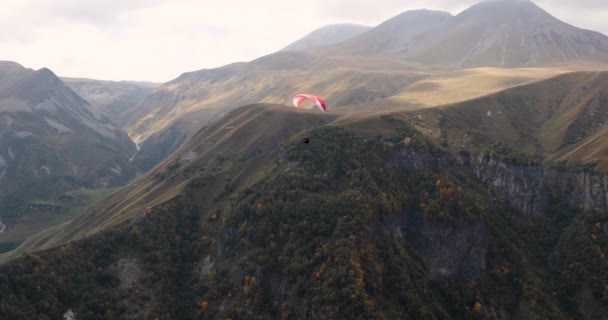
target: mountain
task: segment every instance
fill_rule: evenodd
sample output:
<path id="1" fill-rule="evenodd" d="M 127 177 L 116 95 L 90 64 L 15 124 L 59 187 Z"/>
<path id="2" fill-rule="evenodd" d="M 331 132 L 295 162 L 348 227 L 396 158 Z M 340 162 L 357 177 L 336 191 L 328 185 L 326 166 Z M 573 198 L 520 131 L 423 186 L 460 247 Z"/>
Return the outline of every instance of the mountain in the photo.
<path id="1" fill-rule="evenodd" d="M 28 241 L 27 246 L 49 244 L 48 250 L 28 253 L 0 267 L 0 312 L 11 318 L 31 318 L 40 313 L 55 318 L 71 313 L 83 318 L 273 318 L 306 319 L 317 317 L 415 319 L 489 318 L 499 314 L 501 319 L 543 318 L 558 319 L 602 318 L 608 307 L 603 297 L 608 280 L 605 253 L 608 248 L 605 212 L 594 210 L 574 196 L 577 186 L 565 178 L 579 173 L 565 169 L 554 171 L 496 142 L 483 150 L 451 151 L 428 139 L 408 123 L 411 112 L 377 115 L 343 123 L 335 115 L 306 112 L 311 145 L 300 143 L 304 122 L 294 110 L 280 105 L 259 104 L 234 109 L 198 132 L 166 161 L 74 220 Z M 62 245 L 84 236 L 88 238 Z"/>
<path id="2" fill-rule="evenodd" d="M 482 2 L 462 12 L 441 28 L 421 36 L 424 42 L 406 54 L 406 59 L 425 64 L 446 66 L 450 68 L 462 68 L 482 66 L 509 67 L 528 67 L 583 63 L 606 63 L 608 59 L 608 37 L 597 32 L 581 29 L 567 24 L 557 19 L 530 1 L 495 0 Z"/>
<path id="3" fill-rule="evenodd" d="M 410 26 L 436 21 L 394 43 L 379 41 L 377 47 L 358 45 L 372 29 L 335 46 L 305 52 L 287 51 L 215 69 L 190 72 L 156 89 L 126 115 L 130 134 L 143 144 L 134 162 L 150 171 L 98 201 L 71 220 L 34 235 L 12 251 L 0 254 L 0 312 L 11 319 L 45 317 L 188 319 L 192 318 L 379 319 L 604 319 L 608 313 L 608 213 L 608 162 L 605 138 L 608 74 L 604 71 L 566 72 L 592 68 L 603 59 L 602 36 L 556 22 L 535 5 L 525 1 L 495 1 L 478 4 L 456 16 L 425 11 L 406 14 L 394 21 L 408 21 L 417 15 L 429 15 Z M 488 68 L 458 69 L 467 65 L 510 65 L 512 54 L 493 56 L 489 51 L 464 54 L 462 47 L 474 48 L 481 38 L 493 49 L 498 44 L 478 31 L 482 27 L 505 41 L 518 34 L 495 30 L 517 30 L 519 24 L 536 28 L 542 40 L 531 47 L 537 63 L 553 67 L 505 69 Z M 298 111 L 289 106 L 291 94 L 303 91 L 321 94 L 331 103 L 330 112 Z M 558 39 L 563 35 L 573 36 L 558 48 L 545 47 L 543 39 Z M 311 137 L 311 144 L 300 143 L 304 131 Z M 528 46 L 514 46 L 514 50 L 526 54 Z M 439 57 L 428 63 L 426 53 Z M 438 50 L 439 38 L 447 47 Z M 575 46 L 579 55 L 569 53 Z"/>
<path id="4" fill-rule="evenodd" d="M 285 47 L 280 51 L 305 51 L 333 45 L 342 42 L 360 34 L 372 28 L 371 27 L 357 24 L 334 24 L 332 25 L 328 25 L 313 31 L 307 35 Z"/>
<path id="5" fill-rule="evenodd" d="M 13 62 L 0 62 L 0 219 L 7 228 L 0 236 L 0 240 L 10 236 L 16 227 L 32 219 L 33 224 L 64 211 L 59 203 L 63 193 L 70 190 L 112 187 L 126 182 L 135 176 L 135 168 L 129 161 L 129 157 L 136 152 L 134 145 L 125 132 L 113 125 L 107 118 L 94 115 L 89 109 L 88 103 L 70 89 L 49 69 L 31 70 Z M 25 237 L 33 231 L 21 231 L 19 237 Z"/>
<path id="6" fill-rule="evenodd" d="M 179 145 L 200 128 L 221 115 L 237 107 L 248 104 L 261 102 L 274 103 L 289 103 L 294 94 L 302 92 L 312 92 L 322 95 L 331 102 L 333 107 L 377 100 L 390 96 L 427 75 L 423 73 L 410 71 L 407 66 L 396 62 L 372 59 L 348 59 L 325 57 L 303 52 L 279 52 L 245 63 L 237 63 L 215 69 L 208 69 L 186 73 L 156 89 L 128 114 L 128 130 L 133 140 L 142 146 L 134 161 L 141 169 L 148 170 L 175 150 Z"/>
<path id="7" fill-rule="evenodd" d="M 326 54 L 337 55 L 382 55 L 399 54 L 407 51 L 408 47 L 419 45 L 414 40 L 418 41 L 418 37 L 427 33 L 433 30 L 442 30 L 442 26 L 454 18 L 449 12 L 421 9 L 423 10 L 412 10 L 404 12 L 357 36 L 347 40 L 331 48 L 326 49 Z"/>
<path id="8" fill-rule="evenodd" d="M 409 11 L 393 18 L 371 30 L 328 50 L 326 54 L 347 55 L 384 55 L 410 63 L 421 69 L 456 69 L 480 67 L 540 67 L 545 66 L 608 63 L 608 37 L 597 32 L 581 29 L 564 23 L 530 1 L 492 0 L 478 3 L 455 16 L 442 12 L 423 10 Z"/>
<path id="9" fill-rule="evenodd" d="M 456 97 L 471 98 L 532 80 L 539 80 L 566 70 L 595 68 L 608 61 L 608 38 L 596 32 L 580 29 L 561 22 L 531 2 L 497 0 L 479 3 L 455 16 L 446 12 L 426 10 L 407 11 L 351 38 L 333 45 L 306 51 L 281 51 L 244 63 L 237 63 L 214 69 L 207 69 L 186 73 L 156 89 L 126 115 L 126 130 L 142 148 L 134 160 L 139 169 L 148 170 L 168 156 L 200 127 L 235 107 L 256 102 L 287 103 L 292 95 L 299 92 L 312 92 L 324 96 L 335 111 L 351 105 L 358 111 L 369 104 L 378 109 L 403 110 L 436 105 L 431 100 L 440 104 L 456 101 Z M 445 98 L 432 99 L 420 104 L 420 96 L 427 97 L 434 80 L 424 81 L 429 76 L 443 78 L 452 77 L 451 84 L 458 83 L 461 79 L 453 78 L 462 75 L 462 83 L 472 83 L 466 72 L 440 75 L 448 70 L 475 67 L 544 67 L 535 76 L 490 76 L 490 83 L 482 82 L 485 77 L 480 77 L 481 84 L 468 86 L 461 90 L 448 88 Z"/>
<path id="10" fill-rule="evenodd" d="M 125 121 L 125 115 L 135 106 L 140 102 L 156 87 L 161 84 L 143 82 L 123 81 L 108 81 L 78 78 L 68 78 L 62 77 L 62 81 L 75 92 L 85 99 L 91 106 L 94 111 L 102 114 L 113 122 L 119 126 L 123 126 Z"/>

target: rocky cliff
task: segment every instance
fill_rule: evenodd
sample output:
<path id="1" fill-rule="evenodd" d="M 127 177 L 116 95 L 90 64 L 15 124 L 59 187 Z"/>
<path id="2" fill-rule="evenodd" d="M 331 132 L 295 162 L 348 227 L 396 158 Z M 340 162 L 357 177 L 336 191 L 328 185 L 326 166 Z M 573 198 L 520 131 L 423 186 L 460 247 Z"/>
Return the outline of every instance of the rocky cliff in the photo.
<path id="1" fill-rule="evenodd" d="M 557 169 L 548 171 L 546 176 L 548 183 L 555 188 L 555 190 L 562 200 L 572 207 L 581 207 L 585 209 L 597 209 L 606 210 L 608 207 L 608 173 L 603 173 L 588 171 L 568 170 Z"/>
<path id="2" fill-rule="evenodd" d="M 543 212 L 546 205 L 546 197 L 544 175 L 543 167 L 539 164 L 524 164 L 512 163 L 504 161 L 486 154 L 480 154 L 469 160 L 469 163 L 476 177 L 487 186 L 492 194 L 512 207 L 525 214 L 537 214 Z"/>

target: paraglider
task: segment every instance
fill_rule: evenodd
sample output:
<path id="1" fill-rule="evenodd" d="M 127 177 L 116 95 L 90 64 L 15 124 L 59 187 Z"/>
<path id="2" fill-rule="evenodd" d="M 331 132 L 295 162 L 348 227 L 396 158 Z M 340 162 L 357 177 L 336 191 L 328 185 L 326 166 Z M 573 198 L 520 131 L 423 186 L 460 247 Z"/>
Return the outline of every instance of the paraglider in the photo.
<path id="1" fill-rule="evenodd" d="M 298 94 L 294 97 L 293 102 L 295 107 L 299 107 L 302 102 L 307 99 L 308 99 L 312 100 L 315 104 L 321 111 L 326 112 L 327 108 L 326 104 L 323 98 L 320 97 L 315 95 L 305 94 Z"/>
<path id="2" fill-rule="evenodd" d="M 294 97 L 293 102 L 294 106 L 299 110 L 299 106 L 301 105 L 304 100 L 308 99 L 314 102 L 315 106 L 317 106 L 322 112 L 326 112 L 327 108 L 327 107 L 326 103 L 322 97 L 314 95 L 308 94 L 298 94 Z M 307 134 L 307 128 L 303 143 L 308 144 L 310 143 L 310 140 Z"/>

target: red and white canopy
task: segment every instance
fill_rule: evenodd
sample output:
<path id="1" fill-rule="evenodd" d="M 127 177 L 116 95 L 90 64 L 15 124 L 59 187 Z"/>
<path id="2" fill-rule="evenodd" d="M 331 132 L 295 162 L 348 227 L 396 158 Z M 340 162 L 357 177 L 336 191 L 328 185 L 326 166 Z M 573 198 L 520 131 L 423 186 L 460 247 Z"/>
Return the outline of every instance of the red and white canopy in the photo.
<path id="1" fill-rule="evenodd" d="M 312 100 L 315 104 L 321 111 L 326 112 L 327 108 L 326 104 L 323 98 L 320 97 L 315 95 L 305 94 L 298 94 L 294 97 L 293 102 L 295 107 L 298 107 L 305 99 L 309 99 Z"/>

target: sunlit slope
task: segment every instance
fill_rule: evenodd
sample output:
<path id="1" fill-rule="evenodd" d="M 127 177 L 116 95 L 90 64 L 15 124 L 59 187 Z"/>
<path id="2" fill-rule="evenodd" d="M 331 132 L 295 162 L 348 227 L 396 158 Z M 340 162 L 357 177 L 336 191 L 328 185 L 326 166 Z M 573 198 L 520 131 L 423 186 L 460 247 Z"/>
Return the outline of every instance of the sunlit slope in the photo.
<path id="1" fill-rule="evenodd" d="M 426 107 L 458 102 L 475 98 L 494 93 L 507 88 L 547 78 L 567 71 L 563 69 L 553 68 L 516 68 L 512 69 L 494 68 L 474 68 L 437 74 L 421 80 L 407 87 L 402 91 L 389 98 L 393 102 L 411 104 Z"/>
<path id="2" fill-rule="evenodd" d="M 604 168 L 608 165 L 607 148 L 605 136 L 605 124 L 608 119 L 608 72 L 575 72 L 556 76 L 549 79 L 505 90 L 498 93 L 459 103 L 405 113 L 401 115 L 422 132 L 436 141 L 457 149 L 476 149 L 483 148 L 493 141 L 502 141 L 530 154 L 549 160 L 599 161 Z"/>
<path id="3" fill-rule="evenodd" d="M 294 109 L 284 105 L 258 104 L 245 106 L 232 111 L 198 133 L 171 157 L 159 165 L 155 169 L 97 203 L 75 219 L 58 227 L 46 230 L 27 240 L 14 251 L 0 255 L 0 262 L 16 257 L 23 252 L 53 247 L 59 244 L 83 238 L 109 228 L 134 217 L 144 215 L 147 207 L 153 207 L 176 197 L 195 178 L 206 181 L 206 194 L 208 198 L 199 200 L 220 209 L 225 199 L 218 198 L 226 188 L 228 178 L 236 190 L 247 187 L 265 175 L 270 153 L 280 152 L 283 143 L 289 139 L 299 139 L 306 128 L 313 128 L 333 120 L 336 116 L 305 110 L 298 114 Z M 323 137 L 310 137 L 314 140 Z"/>

